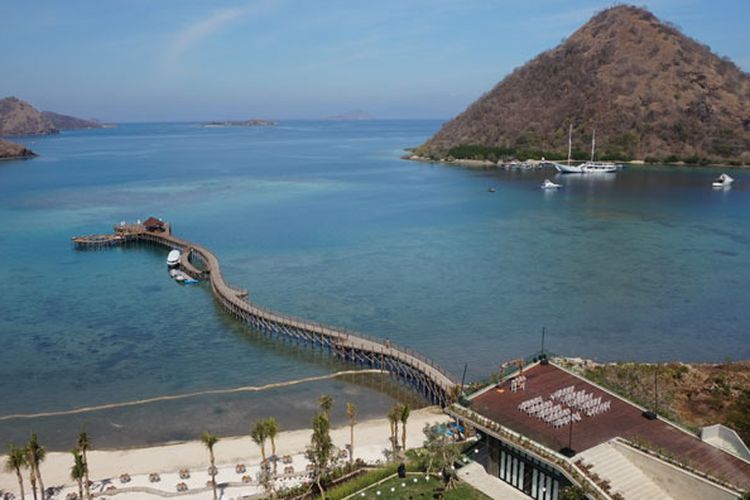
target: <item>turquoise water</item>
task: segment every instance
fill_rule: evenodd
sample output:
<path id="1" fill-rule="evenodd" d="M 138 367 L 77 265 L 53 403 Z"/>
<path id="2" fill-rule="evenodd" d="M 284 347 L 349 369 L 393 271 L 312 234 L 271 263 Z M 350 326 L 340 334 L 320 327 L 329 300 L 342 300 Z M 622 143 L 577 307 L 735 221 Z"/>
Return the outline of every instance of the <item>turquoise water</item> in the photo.
<path id="1" fill-rule="evenodd" d="M 545 193 L 537 187 L 550 172 L 481 171 L 402 161 L 402 148 L 419 144 L 441 125 L 434 121 L 288 122 L 278 127 L 206 129 L 194 124 L 129 124 L 115 129 L 71 132 L 51 137 L 21 139 L 41 156 L 31 161 L 0 163 L 0 346 L 0 414 L 32 413 L 208 389 L 262 384 L 322 374 L 348 368 L 316 354 L 267 341 L 230 319 L 215 304 L 207 287 L 181 287 L 170 281 L 165 268 L 166 250 L 145 247 L 82 252 L 71 249 L 71 235 L 108 232 L 113 223 L 155 215 L 170 220 L 177 234 L 210 247 L 221 259 L 228 282 L 249 290 L 254 301 L 274 309 L 384 337 L 419 350 L 459 375 L 467 361 L 469 379 L 488 374 L 502 361 L 538 350 L 541 327 L 547 327 L 547 348 L 559 353 L 608 360 L 716 360 L 749 358 L 750 236 L 750 172 L 730 171 L 737 181 L 729 192 L 710 189 L 715 169 L 630 168 L 611 178 L 566 176 L 561 192 Z M 289 428 L 308 423 L 320 392 L 332 392 L 343 418 L 343 400 L 359 401 L 365 417 L 383 413 L 391 400 L 410 396 L 384 381 L 350 382 L 336 380 L 253 394 L 201 398 L 74 416 L 0 422 L 0 443 L 37 429 L 52 447 L 66 448 L 84 420 L 102 445 L 121 446 L 195 437 L 207 426 L 227 434 L 245 433 L 252 419 L 273 412 Z"/>

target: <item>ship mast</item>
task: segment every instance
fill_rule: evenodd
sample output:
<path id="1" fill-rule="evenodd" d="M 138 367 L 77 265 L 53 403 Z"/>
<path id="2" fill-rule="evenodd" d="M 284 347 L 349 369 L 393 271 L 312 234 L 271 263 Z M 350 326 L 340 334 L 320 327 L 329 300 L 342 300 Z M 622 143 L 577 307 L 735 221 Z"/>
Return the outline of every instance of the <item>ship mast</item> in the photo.
<path id="1" fill-rule="evenodd" d="M 573 129 L 572 122 L 569 125 L 568 149 L 568 156 L 567 163 L 569 164 L 571 163 L 572 149 L 572 127 Z"/>
<path id="2" fill-rule="evenodd" d="M 594 127 L 593 131 L 592 140 L 592 144 L 591 159 L 592 163 L 594 161 L 595 153 L 595 147 L 596 131 L 596 127 Z"/>

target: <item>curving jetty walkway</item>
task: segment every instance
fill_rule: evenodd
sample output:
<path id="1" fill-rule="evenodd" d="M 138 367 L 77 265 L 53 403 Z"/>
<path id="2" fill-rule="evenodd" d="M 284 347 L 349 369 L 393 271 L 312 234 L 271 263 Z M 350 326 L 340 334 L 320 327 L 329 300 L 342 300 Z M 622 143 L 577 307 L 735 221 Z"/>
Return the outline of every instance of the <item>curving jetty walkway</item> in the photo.
<path id="1" fill-rule="evenodd" d="M 338 358 L 363 367 L 388 371 L 435 403 L 445 407 L 452 401 L 456 382 L 452 376 L 433 362 L 416 352 L 370 336 L 297 318 L 262 308 L 247 300 L 248 291 L 230 286 L 224 279 L 218 258 L 207 248 L 172 235 L 170 224 L 165 223 L 157 230 L 148 230 L 140 224 L 115 226 L 115 233 L 109 237 L 102 235 L 76 237 L 72 239 L 76 248 L 104 247 L 135 242 L 146 242 L 181 250 L 180 268 L 194 278 L 209 281 L 216 300 L 232 315 L 259 331 L 271 336 L 288 339 L 326 351 Z"/>

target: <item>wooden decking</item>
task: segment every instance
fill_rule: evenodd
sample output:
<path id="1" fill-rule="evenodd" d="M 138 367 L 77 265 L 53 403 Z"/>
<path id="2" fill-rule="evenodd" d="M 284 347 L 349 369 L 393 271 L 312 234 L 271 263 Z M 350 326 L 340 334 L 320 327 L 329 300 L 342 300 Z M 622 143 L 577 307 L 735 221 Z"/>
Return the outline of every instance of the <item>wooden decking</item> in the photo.
<path id="1" fill-rule="evenodd" d="M 218 258 L 205 247 L 174 236 L 169 225 L 162 231 L 148 231 L 136 225 L 114 227 L 120 243 L 143 241 L 182 250 L 181 268 L 195 278 L 209 281 L 215 297 L 228 311 L 239 319 L 268 334 L 286 337 L 326 349 L 339 358 L 356 364 L 388 370 L 429 398 L 432 402 L 445 406 L 451 401 L 455 384 L 454 378 L 433 362 L 416 352 L 373 337 L 296 318 L 259 307 L 246 299 L 248 291 L 231 287 L 224 279 Z M 77 247 L 96 246 L 101 238 L 76 237 L 72 240 Z M 203 264 L 199 267 L 192 262 L 197 259 Z"/>
<path id="2" fill-rule="evenodd" d="M 526 391 L 511 392 L 509 381 L 474 398 L 471 402 L 471 408 L 478 413 L 534 440 L 552 449 L 559 450 L 568 445 L 569 426 L 555 429 L 550 425 L 517 409 L 519 402 L 539 396 L 545 399 L 554 391 L 572 385 L 578 390 L 583 389 L 612 402 L 610 411 L 593 417 L 585 417 L 573 426 L 572 448 L 580 452 L 619 436 L 629 440 L 644 440 L 685 464 L 719 479 L 723 479 L 743 489 L 750 489 L 750 463 L 720 450 L 662 420 L 649 420 L 643 417 L 641 409 L 600 389 L 580 378 L 551 364 L 546 366 L 538 365 L 523 373 L 527 378 Z"/>

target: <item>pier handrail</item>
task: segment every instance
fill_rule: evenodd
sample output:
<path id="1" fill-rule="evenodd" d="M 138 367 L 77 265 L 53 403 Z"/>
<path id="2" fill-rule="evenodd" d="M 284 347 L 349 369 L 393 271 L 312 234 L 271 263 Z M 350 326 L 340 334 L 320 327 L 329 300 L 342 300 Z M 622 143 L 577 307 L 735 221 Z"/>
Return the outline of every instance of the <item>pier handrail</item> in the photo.
<path id="1" fill-rule="evenodd" d="M 182 250 L 184 257 L 181 263 L 185 271 L 210 282 L 213 292 L 232 313 L 232 307 L 242 312 L 243 317 L 252 318 L 262 324 L 269 323 L 277 325 L 276 329 L 285 329 L 289 328 L 310 333 L 321 338 L 326 337 L 334 343 L 329 347 L 347 351 L 365 351 L 382 360 L 383 356 L 394 358 L 397 362 L 416 370 L 439 388 L 441 394 L 438 399 L 444 402 L 450 399 L 452 391 L 456 384 L 455 376 L 424 355 L 411 349 L 380 338 L 347 329 L 328 326 L 315 321 L 307 320 L 259 306 L 249 300 L 247 290 L 237 288 L 229 284 L 224 277 L 219 260 L 214 253 L 204 246 L 174 236 L 171 232 L 171 226 L 167 225 L 164 232 L 148 231 L 137 225 L 127 226 L 127 231 L 121 232 L 115 227 L 116 234 L 112 238 L 118 242 L 143 240 Z M 87 240 L 85 236 L 73 239 L 78 246 L 95 246 L 95 240 Z M 190 255 L 196 255 L 204 264 L 205 270 L 198 269 L 190 261 Z"/>

